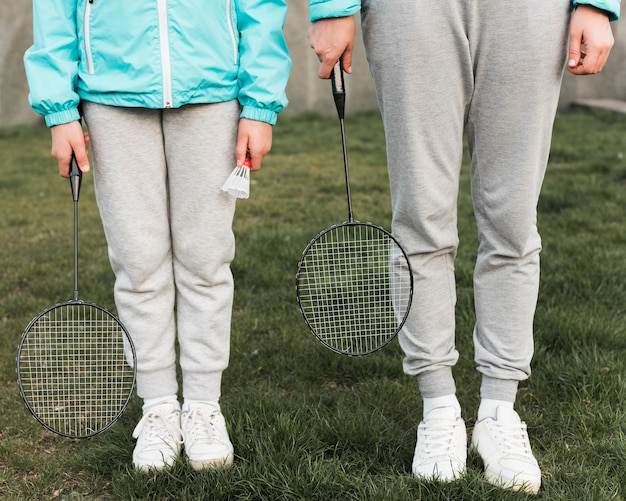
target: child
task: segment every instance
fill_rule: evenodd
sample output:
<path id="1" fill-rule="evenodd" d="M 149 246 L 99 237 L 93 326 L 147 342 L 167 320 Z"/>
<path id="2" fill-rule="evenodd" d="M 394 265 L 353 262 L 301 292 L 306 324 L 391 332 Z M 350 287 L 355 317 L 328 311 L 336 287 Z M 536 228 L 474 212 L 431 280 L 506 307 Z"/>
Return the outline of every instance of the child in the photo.
<path id="1" fill-rule="evenodd" d="M 164 0 L 129 2 L 118 0 L 33 0 L 34 44 L 24 55 L 32 108 L 44 116 L 52 134 L 52 151 L 62 176 L 67 176 L 72 154 L 83 172 L 88 172 L 87 142 L 92 147 L 95 189 L 115 279 L 115 300 L 120 318 L 134 341 L 137 357 L 137 393 L 143 400 L 143 416 L 132 434 L 137 440 L 132 459 L 136 469 L 162 468 L 173 465 L 182 445 L 194 469 L 231 464 L 234 453 L 220 409 L 221 376 L 228 363 L 233 286 L 230 264 L 235 251 L 232 227 L 236 198 L 219 189 L 234 167 L 250 157 L 252 170 L 257 170 L 270 149 L 276 116 L 287 104 L 285 89 L 291 65 L 282 31 L 287 9 L 284 0 L 228 0 L 209 2 L 193 0 L 179 4 Z M 183 405 L 178 404 L 175 341 L 179 341 Z M 82 133 L 80 109 L 90 135 Z"/>

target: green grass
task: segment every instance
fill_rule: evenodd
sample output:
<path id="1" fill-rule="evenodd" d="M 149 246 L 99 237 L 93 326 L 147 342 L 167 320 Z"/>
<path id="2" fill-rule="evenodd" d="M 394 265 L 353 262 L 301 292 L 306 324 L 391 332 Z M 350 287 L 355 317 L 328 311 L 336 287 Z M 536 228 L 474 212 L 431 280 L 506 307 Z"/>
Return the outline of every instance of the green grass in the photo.
<path id="1" fill-rule="evenodd" d="M 396 341 L 377 354 L 361 358 L 342 357 L 321 346 L 307 330 L 295 300 L 295 270 L 303 248 L 322 229 L 347 218 L 337 119 L 308 115 L 281 119 L 275 131 L 274 149 L 261 172 L 253 174 L 251 198 L 238 203 L 235 227 L 239 248 L 232 268 L 236 279 L 231 364 L 224 377 L 222 403 L 236 450 L 236 465 L 225 471 L 194 472 L 184 460 L 165 474 L 138 474 L 131 469 L 132 430 L 140 415 L 140 401 L 135 397 L 119 422 L 100 436 L 77 442 L 52 435 L 31 418 L 20 397 L 15 374 L 15 354 L 21 333 L 32 317 L 48 306 L 73 297 L 72 206 L 68 182 L 59 178 L 49 152 L 49 132 L 40 126 L 0 130 L 0 264 L 0 495 L 1 499 L 106 500 L 233 500 L 518 500 L 528 496 L 495 488 L 483 481 L 479 458 L 470 454 L 466 478 L 448 485 L 421 482 L 409 476 L 416 428 L 421 415 L 421 401 L 415 382 L 402 373 L 400 350 Z M 543 486 L 537 500 L 620 500 L 626 498 L 626 232 L 626 116 L 602 112 L 573 111 L 557 118 L 549 169 L 540 203 L 539 224 L 543 238 L 542 283 L 536 317 L 536 352 L 531 379 L 521 387 L 516 407 L 529 426 L 532 445 L 543 471 Z M 389 227 L 391 217 L 382 128 L 377 113 L 348 116 L 347 125 L 355 218 Z M 459 211 L 457 344 L 462 356 L 455 370 L 459 395 L 470 430 L 473 425 L 478 402 L 479 377 L 474 368 L 471 335 L 474 320 L 471 283 L 477 241 L 469 193 L 466 154 Z M 111 274 L 89 174 L 81 193 L 80 274 L 81 298 L 113 309 Z"/>

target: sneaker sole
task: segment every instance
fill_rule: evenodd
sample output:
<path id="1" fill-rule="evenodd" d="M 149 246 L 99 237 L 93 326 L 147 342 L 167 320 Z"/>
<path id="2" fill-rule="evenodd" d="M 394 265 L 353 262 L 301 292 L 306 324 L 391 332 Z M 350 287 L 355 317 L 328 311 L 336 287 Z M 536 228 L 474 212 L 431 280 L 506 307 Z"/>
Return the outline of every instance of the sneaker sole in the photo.
<path id="1" fill-rule="evenodd" d="M 484 475 L 487 482 L 495 486 L 505 489 L 510 489 L 514 491 L 521 491 L 533 495 L 537 494 L 541 485 L 541 480 L 537 481 L 528 479 L 523 481 L 515 478 L 509 479 L 502 478 L 501 472 L 492 470 L 489 468 L 485 468 Z"/>
<path id="2" fill-rule="evenodd" d="M 133 463 L 135 470 L 140 471 L 146 472 L 151 471 L 161 471 L 170 468 L 174 467 L 174 460 L 171 464 L 167 463 L 151 464 L 141 464 Z"/>
<path id="3" fill-rule="evenodd" d="M 204 460 L 193 460 L 189 459 L 190 464 L 194 470 L 198 470 L 220 468 L 224 468 L 229 466 L 233 464 L 233 456 L 228 456 L 225 458 L 212 459 Z"/>
<path id="4" fill-rule="evenodd" d="M 463 470 L 457 471 L 453 473 L 448 474 L 444 474 L 432 472 L 428 473 L 412 471 L 412 475 L 416 478 L 421 480 L 430 481 L 441 483 L 449 483 L 454 482 L 464 477 L 466 473 L 465 467 Z"/>

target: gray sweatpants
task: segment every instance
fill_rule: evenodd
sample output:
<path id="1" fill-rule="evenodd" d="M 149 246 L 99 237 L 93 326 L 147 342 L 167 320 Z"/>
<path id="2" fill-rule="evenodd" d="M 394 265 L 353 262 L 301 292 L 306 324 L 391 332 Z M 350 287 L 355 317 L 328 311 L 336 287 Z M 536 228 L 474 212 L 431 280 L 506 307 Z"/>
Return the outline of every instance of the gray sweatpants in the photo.
<path id="1" fill-rule="evenodd" d="M 157 110 L 122 108 L 84 103 L 84 116 L 91 138 L 96 196 L 107 240 L 110 261 L 115 274 L 115 299 L 119 315 L 135 344 L 137 356 L 137 388 L 140 398 L 157 398 L 175 394 L 178 390 L 176 371 L 176 338 L 179 344 L 184 398 L 198 400 L 219 400 L 222 372 L 228 366 L 233 286 L 230 264 L 235 252 L 234 236 L 231 228 L 235 209 L 235 198 L 219 190 L 235 165 L 235 148 L 239 111 L 238 102 L 232 102 L 188 106 L 178 109 Z"/>
<path id="2" fill-rule="evenodd" d="M 393 232 L 409 253 L 415 277 L 415 293 L 411 314 L 399 339 L 405 353 L 404 372 L 417 376 L 422 396 L 432 398 L 456 391 L 451 369 L 459 357 L 455 347 L 455 287 L 454 264 L 458 245 L 457 204 L 463 134 L 466 129 L 470 149 L 472 195 L 480 242 L 474 276 L 476 322 L 474 331 L 475 359 L 483 378 L 481 390 L 482 397 L 514 401 L 518 383 L 529 376 L 533 347 L 533 319 L 538 295 L 540 238 L 538 233 L 536 208 L 546 166 L 567 48 L 570 0 L 539 0 L 505 2 L 494 0 L 393 0 L 363 0 L 362 16 L 364 39 L 385 127 L 393 208 Z"/>

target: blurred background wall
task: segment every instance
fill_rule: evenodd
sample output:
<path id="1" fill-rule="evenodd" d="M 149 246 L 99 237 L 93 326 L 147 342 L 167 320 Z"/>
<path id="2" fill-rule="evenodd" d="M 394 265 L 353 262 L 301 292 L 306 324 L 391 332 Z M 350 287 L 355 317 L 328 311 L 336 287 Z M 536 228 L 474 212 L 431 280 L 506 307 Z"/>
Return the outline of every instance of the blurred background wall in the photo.
<path id="1" fill-rule="evenodd" d="M 0 127 L 37 122 L 39 118 L 29 107 L 27 99 L 28 91 L 22 63 L 22 55 L 32 42 L 32 11 L 31 0 L 1 0 L 0 5 Z M 287 91 L 290 103 L 284 114 L 295 114 L 308 111 L 327 113 L 334 112 L 332 100 L 329 96 L 328 82 L 319 80 L 316 75 L 318 67 L 317 58 L 309 47 L 307 38 L 308 22 L 308 3 L 304 0 L 288 0 L 289 11 L 285 29 L 286 38 L 293 58 L 293 70 Z M 567 107 L 574 101 L 584 99 L 609 99 L 626 101 L 626 7 L 622 7 L 622 12 L 625 19 L 612 24 L 616 43 L 608 63 L 602 74 L 594 76 L 574 77 L 566 72 L 561 99 L 561 110 Z M 354 73 L 347 78 L 348 101 L 347 112 L 376 108 L 376 101 L 359 33 L 355 52 Z"/>

